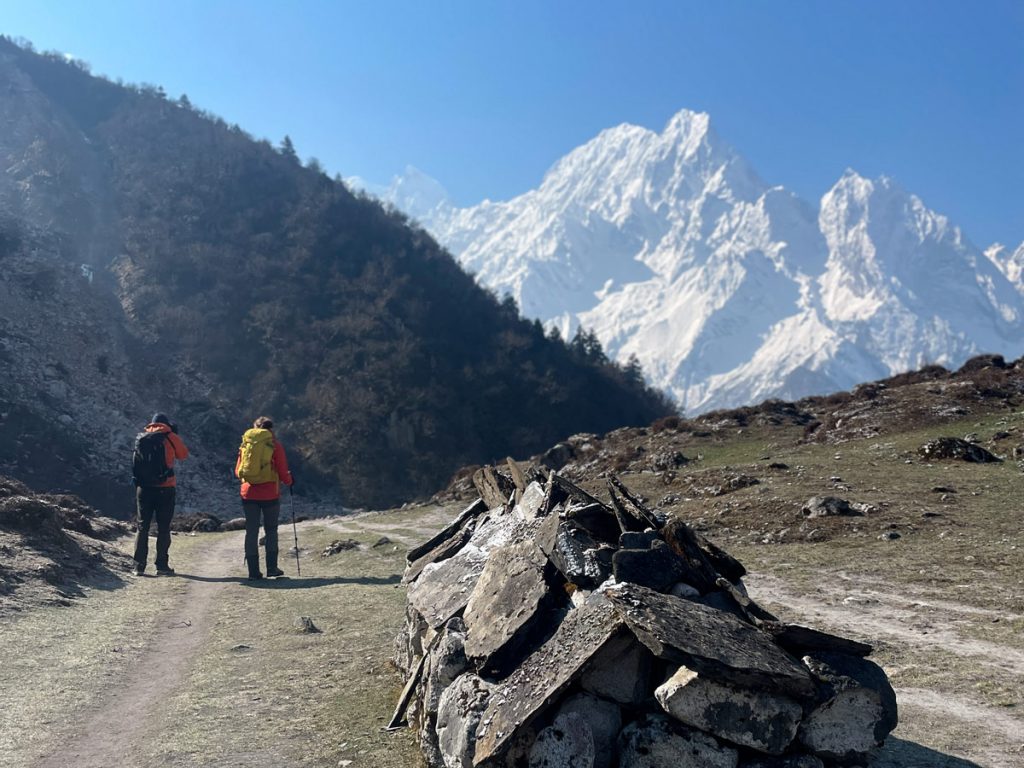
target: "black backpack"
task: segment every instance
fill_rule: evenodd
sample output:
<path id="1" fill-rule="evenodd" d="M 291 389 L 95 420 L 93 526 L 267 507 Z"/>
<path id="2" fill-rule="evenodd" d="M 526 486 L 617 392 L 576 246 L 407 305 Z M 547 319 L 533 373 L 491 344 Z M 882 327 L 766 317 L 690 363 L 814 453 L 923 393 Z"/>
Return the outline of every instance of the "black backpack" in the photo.
<path id="1" fill-rule="evenodd" d="M 173 469 L 167 466 L 165 449 L 166 435 L 162 432 L 142 432 L 137 436 L 132 459 L 132 471 L 135 485 L 145 487 L 157 486 L 174 475 Z"/>

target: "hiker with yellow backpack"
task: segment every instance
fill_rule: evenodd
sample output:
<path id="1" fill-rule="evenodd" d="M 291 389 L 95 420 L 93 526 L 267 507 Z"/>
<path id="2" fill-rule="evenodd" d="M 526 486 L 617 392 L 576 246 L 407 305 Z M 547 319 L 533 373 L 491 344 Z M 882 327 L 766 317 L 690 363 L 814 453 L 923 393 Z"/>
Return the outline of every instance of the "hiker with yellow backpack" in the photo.
<path id="1" fill-rule="evenodd" d="M 262 415 L 254 421 L 252 428 L 244 432 L 236 463 L 235 474 L 242 482 L 240 491 L 245 519 L 245 556 L 249 580 L 258 580 L 263 578 L 260 568 L 258 541 L 261 519 L 265 534 L 266 572 L 267 577 L 283 576 L 284 572 L 278 568 L 278 528 L 280 513 L 280 499 L 279 482 L 291 487 L 295 481 L 288 468 L 283 446 L 274 438 L 272 419 Z"/>

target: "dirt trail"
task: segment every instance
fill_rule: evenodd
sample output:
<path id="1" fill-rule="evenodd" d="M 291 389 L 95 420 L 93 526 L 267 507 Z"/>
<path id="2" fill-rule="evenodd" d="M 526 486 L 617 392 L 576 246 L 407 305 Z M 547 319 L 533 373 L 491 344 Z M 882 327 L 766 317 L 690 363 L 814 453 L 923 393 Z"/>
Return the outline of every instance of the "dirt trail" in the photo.
<path id="1" fill-rule="evenodd" d="M 160 729 L 153 723 L 159 707 L 183 681 L 190 661 L 207 640 L 214 618 L 212 609 L 217 593 L 225 588 L 227 580 L 193 579 L 172 605 L 159 617 L 157 630 L 142 655 L 135 661 L 123 682 L 96 705 L 96 713 L 82 722 L 77 735 L 69 742 L 36 764 L 36 768 L 62 768 L 71 765 L 81 768 L 106 768 L 124 763 L 125 755 L 137 753 L 143 740 Z M 219 537 L 190 569 L 200 573 L 225 573 L 237 562 L 241 544 L 240 535 Z"/>
<path id="2" fill-rule="evenodd" d="M 774 575 L 761 573 L 744 578 L 752 597 L 767 607 L 785 612 L 781 618 L 796 621 L 856 638 L 866 638 L 876 646 L 876 657 L 893 681 L 901 711 L 901 724 L 893 736 L 926 744 L 941 736 L 947 741 L 939 746 L 953 754 L 930 756 L 922 765 L 935 765 L 957 754 L 991 768 L 1017 768 L 1024 764 L 1024 719 L 1009 709 L 986 705 L 974 695 L 989 679 L 1013 688 L 1024 684 L 1024 650 L 971 636 L 966 630 L 972 617 L 977 621 L 1010 620 L 1018 618 L 1017 613 L 989 611 L 951 601 L 930 599 L 908 591 L 894 592 L 868 578 L 855 579 L 842 576 L 832 585 L 819 584 L 812 595 L 805 594 Z M 925 669 L 933 685 L 940 685 L 944 690 L 900 684 L 902 672 Z M 880 765 L 890 766 L 917 765 L 915 761 L 883 754 Z M 948 765 L 963 766 L 975 765 L 955 760 Z M 899 739 L 894 739 L 893 750 L 900 747 Z"/>

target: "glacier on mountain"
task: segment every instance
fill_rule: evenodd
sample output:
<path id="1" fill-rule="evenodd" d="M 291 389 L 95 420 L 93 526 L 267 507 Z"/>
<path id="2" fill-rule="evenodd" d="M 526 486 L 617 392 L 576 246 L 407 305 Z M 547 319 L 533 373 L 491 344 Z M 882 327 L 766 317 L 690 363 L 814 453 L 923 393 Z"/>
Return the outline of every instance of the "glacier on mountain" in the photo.
<path id="1" fill-rule="evenodd" d="M 412 167 L 385 188 L 369 188 L 359 180 L 350 180 L 420 221 L 482 284 L 515 298 L 523 313 L 571 336 L 581 325 L 595 331 L 609 356 L 622 362 L 635 354 L 651 383 L 670 392 L 690 414 L 774 397 L 790 399 L 842 389 L 930 363 L 954 366 L 980 351 L 1016 356 L 1024 352 L 1024 244 L 1011 254 L 999 246 L 982 253 L 954 225 L 888 178 L 868 180 L 849 170 L 823 197 L 817 210 L 782 188 L 767 185 L 735 150 L 718 137 L 707 114 L 682 110 L 659 133 L 627 123 L 607 130 L 555 163 L 537 188 L 506 202 L 486 202 L 462 209 L 451 204 L 439 183 Z"/>

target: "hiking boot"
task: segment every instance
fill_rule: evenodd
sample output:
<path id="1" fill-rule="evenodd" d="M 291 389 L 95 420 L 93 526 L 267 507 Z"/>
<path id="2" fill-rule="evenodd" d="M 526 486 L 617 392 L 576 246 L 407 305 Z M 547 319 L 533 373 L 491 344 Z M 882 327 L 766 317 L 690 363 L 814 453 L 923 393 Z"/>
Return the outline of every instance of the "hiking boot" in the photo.
<path id="1" fill-rule="evenodd" d="M 169 566 L 165 566 L 163 567 L 159 567 L 155 570 L 158 576 L 171 576 L 175 575 L 174 569 Z"/>
<path id="2" fill-rule="evenodd" d="M 144 575 L 145 571 L 145 565 L 137 564 L 134 567 L 134 574 L 138 576 Z"/>
<path id="3" fill-rule="evenodd" d="M 247 577 L 247 581 L 255 581 L 263 579 L 263 574 L 258 571 L 250 571 Z"/>
<path id="4" fill-rule="evenodd" d="M 281 577 L 286 575 L 281 569 L 277 568 L 272 569 L 268 567 L 266 575 L 268 578 Z"/>

